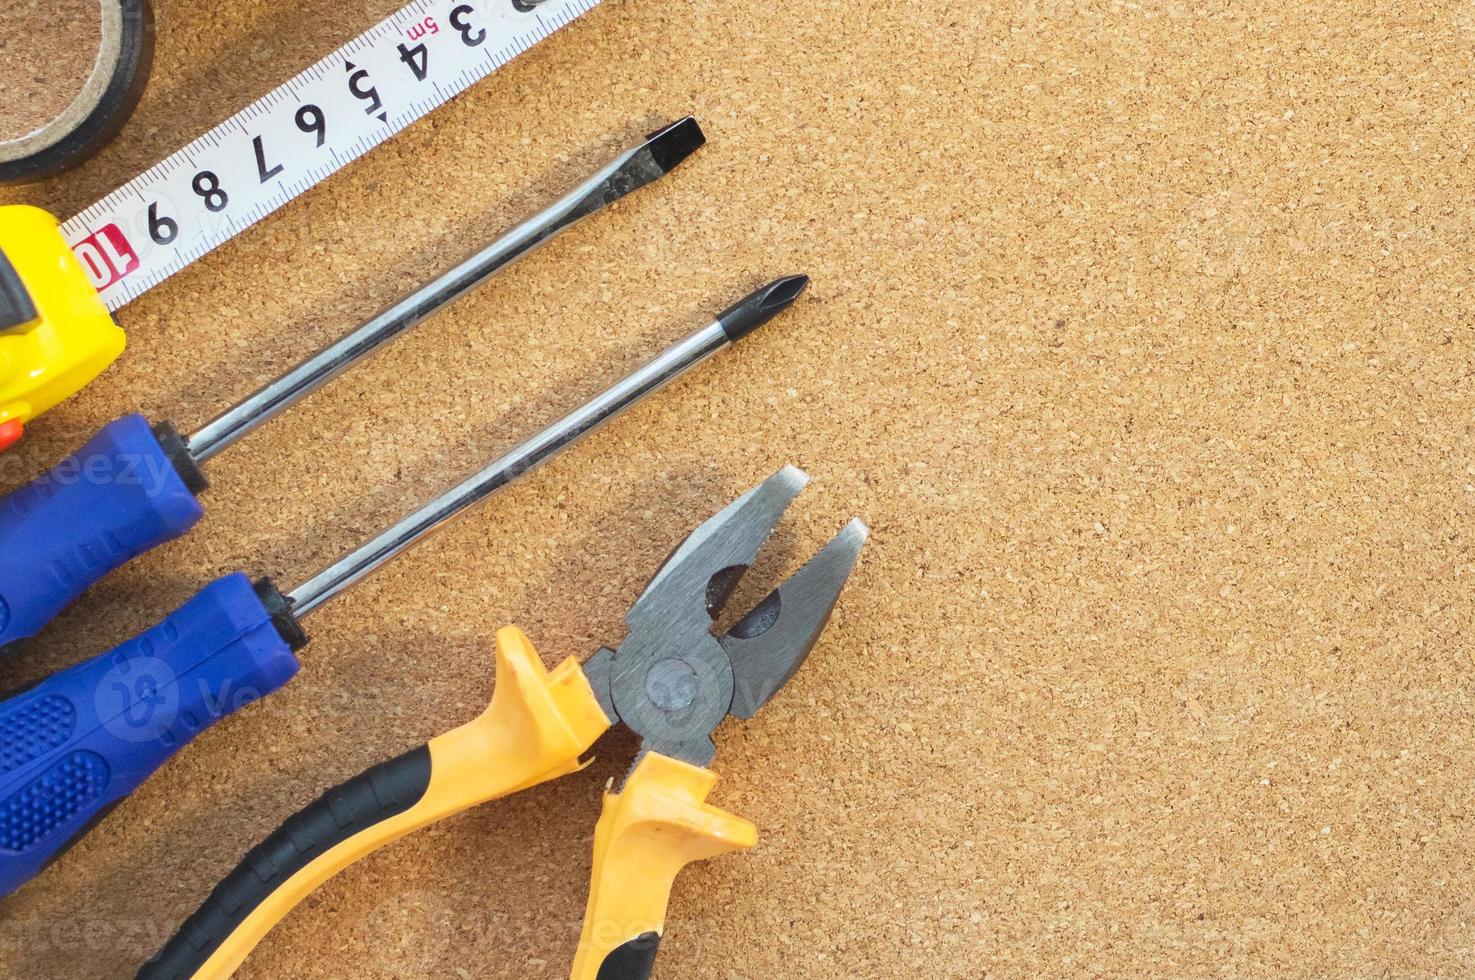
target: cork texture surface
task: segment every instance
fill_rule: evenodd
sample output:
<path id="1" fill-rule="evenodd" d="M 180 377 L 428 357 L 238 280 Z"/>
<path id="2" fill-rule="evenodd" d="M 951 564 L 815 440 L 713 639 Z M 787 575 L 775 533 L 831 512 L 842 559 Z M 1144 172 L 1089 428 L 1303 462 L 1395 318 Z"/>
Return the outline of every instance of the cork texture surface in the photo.
<path id="1" fill-rule="evenodd" d="M 83 89 L 98 57 L 101 31 L 100 0 L 7 0 L 4 12 L 0 12 L 0 140 L 12 140 L 37 131 L 65 112 Z"/>
<path id="2" fill-rule="evenodd" d="M 776 577 L 856 514 L 874 533 L 823 643 L 784 695 L 753 721 L 723 727 L 714 802 L 759 824 L 759 848 L 692 867 L 678 880 L 657 977 L 1456 976 L 1475 971 L 1475 699 L 1472 656 L 1475 493 L 1475 320 L 1469 311 L 1475 3 L 1215 2 L 614 0 L 123 311 L 131 352 L 87 392 L 41 420 L 2 466 L 14 487 L 126 410 L 191 428 L 550 197 L 592 163 L 658 123 L 694 112 L 711 142 L 678 173 L 540 252 L 212 463 L 205 524 L 110 578 L 0 669 L 0 687 L 17 686 L 126 639 L 218 575 L 241 568 L 291 585 L 772 276 L 808 271 L 815 287 L 790 315 L 511 489 L 313 617 L 302 675 L 285 690 L 208 731 L 2 911 L 0 974 L 85 980 L 129 976 L 251 845 L 327 787 L 473 717 L 489 699 L 493 630 L 519 623 L 550 663 L 622 637 L 622 615 L 671 545 L 719 505 L 787 462 L 815 477 L 759 574 Z M 352 868 L 311 897 L 264 941 L 239 977 L 565 977 L 580 925 L 600 794 L 634 747 L 615 739 L 586 772 L 419 832 Z M 134 120 L 103 154 L 66 178 L 0 195 L 70 215 L 396 8 L 395 0 L 210 3 L 161 1 L 155 75 Z"/>

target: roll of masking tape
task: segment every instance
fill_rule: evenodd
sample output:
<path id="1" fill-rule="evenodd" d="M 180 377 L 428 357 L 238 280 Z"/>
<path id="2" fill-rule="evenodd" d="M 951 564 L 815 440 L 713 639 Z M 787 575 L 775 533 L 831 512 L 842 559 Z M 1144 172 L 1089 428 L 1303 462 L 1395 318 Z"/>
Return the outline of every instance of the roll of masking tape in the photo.
<path id="1" fill-rule="evenodd" d="M 153 19 L 148 0 L 99 0 L 100 23 L 64 18 L 60 12 L 67 4 L 21 0 L 13 6 L 7 0 L 0 24 L 10 38 L 6 59 L 23 63 L 6 64 L 0 74 L 0 184 L 39 180 L 63 172 L 88 158 L 116 134 L 136 106 L 152 66 Z M 90 71 L 86 71 L 86 55 L 95 51 Z M 37 86 L 41 91 L 27 91 L 27 85 Z"/>

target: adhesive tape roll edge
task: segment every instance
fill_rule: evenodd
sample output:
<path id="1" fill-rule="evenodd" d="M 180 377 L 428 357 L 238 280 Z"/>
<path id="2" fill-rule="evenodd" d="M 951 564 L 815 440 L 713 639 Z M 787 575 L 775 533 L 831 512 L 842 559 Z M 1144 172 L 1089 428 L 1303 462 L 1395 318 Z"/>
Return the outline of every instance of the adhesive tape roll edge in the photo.
<path id="1" fill-rule="evenodd" d="M 54 176 L 83 162 L 115 135 L 136 107 L 152 66 L 154 31 L 153 15 L 148 0 L 101 0 L 101 42 L 95 64 L 81 91 L 64 111 L 37 130 L 20 137 L 0 141 L 0 183 L 22 183 Z"/>

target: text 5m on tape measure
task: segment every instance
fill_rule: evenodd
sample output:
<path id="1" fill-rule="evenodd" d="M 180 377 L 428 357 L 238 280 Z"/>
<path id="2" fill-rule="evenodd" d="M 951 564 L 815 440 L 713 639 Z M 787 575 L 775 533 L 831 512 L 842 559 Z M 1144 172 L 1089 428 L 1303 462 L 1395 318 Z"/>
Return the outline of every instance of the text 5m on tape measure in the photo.
<path id="1" fill-rule="evenodd" d="M 417 0 L 58 227 L 50 215 L 22 206 L 0 207 L 0 450 L 19 439 L 25 423 L 85 386 L 123 352 L 124 336 L 108 315 L 257 222 L 479 80 L 598 5 L 602 0 Z"/>

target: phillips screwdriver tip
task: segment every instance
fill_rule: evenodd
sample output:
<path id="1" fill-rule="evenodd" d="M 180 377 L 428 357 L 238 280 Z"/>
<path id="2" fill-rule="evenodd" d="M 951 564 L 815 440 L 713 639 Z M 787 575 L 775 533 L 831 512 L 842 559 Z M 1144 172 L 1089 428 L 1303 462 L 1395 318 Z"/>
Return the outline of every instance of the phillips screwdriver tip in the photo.
<path id="1" fill-rule="evenodd" d="M 706 138 L 695 117 L 688 116 L 647 136 L 647 148 L 662 172 L 669 173 L 705 143 Z"/>
<path id="2" fill-rule="evenodd" d="M 793 304 L 809 286 L 810 278 L 806 275 L 796 275 L 778 279 L 751 294 L 717 317 L 731 342 L 735 342 L 763 325 Z"/>

